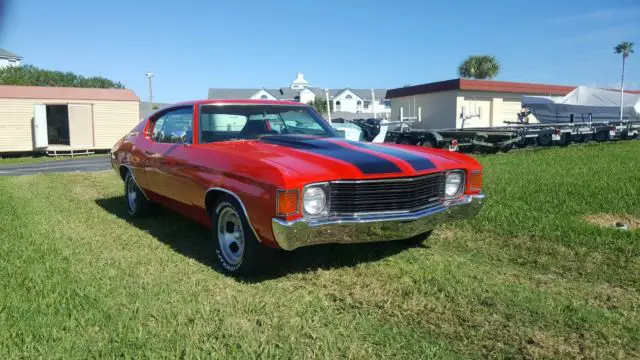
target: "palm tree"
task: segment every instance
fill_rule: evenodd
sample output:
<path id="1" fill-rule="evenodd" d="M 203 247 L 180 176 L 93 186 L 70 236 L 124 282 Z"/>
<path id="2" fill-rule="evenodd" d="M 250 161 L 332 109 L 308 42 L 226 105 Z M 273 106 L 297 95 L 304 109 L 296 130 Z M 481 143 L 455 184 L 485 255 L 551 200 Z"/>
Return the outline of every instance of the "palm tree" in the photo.
<path id="1" fill-rule="evenodd" d="M 477 55 L 473 56 L 469 56 L 459 67 L 458 70 L 459 76 L 463 78 L 484 79 L 490 79 L 496 77 L 500 71 L 500 65 L 498 61 L 494 56 L 484 55 Z"/>
<path id="2" fill-rule="evenodd" d="M 624 83 L 624 79 L 625 65 L 626 59 L 630 54 L 634 53 L 633 47 L 635 43 L 631 42 L 625 41 L 615 46 L 614 50 L 616 54 L 622 54 L 622 72 L 620 90 L 621 95 L 620 114 L 620 122 L 623 118 L 623 105 Z"/>

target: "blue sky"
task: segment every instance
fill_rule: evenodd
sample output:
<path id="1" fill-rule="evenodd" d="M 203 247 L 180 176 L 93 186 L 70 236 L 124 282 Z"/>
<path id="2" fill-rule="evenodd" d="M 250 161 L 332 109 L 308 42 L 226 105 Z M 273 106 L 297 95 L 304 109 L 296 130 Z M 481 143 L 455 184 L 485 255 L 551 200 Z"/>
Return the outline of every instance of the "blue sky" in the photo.
<path id="1" fill-rule="evenodd" d="M 633 0 L 530 1 L 526 2 L 507 0 L 485 1 L 366 0 L 332 1 L 247 0 L 169 1 L 128 0 L 94 1 L 8 0 L 0 34 L 0 46 L 25 57 L 23 62 L 45 68 L 75 72 L 85 75 L 101 75 L 124 83 L 143 99 L 148 97 L 146 71 L 154 71 L 154 100 L 167 102 L 205 98 L 209 87 L 287 87 L 297 72 L 303 72 L 313 86 L 328 87 L 389 88 L 455 78 L 458 64 L 469 54 L 491 54 L 497 56 L 503 68 L 498 80 L 577 85 L 614 86 L 619 83 L 621 58 L 613 54 L 613 46 L 623 40 L 637 42 L 636 54 L 627 61 L 626 87 L 640 88 L 640 2 Z"/>

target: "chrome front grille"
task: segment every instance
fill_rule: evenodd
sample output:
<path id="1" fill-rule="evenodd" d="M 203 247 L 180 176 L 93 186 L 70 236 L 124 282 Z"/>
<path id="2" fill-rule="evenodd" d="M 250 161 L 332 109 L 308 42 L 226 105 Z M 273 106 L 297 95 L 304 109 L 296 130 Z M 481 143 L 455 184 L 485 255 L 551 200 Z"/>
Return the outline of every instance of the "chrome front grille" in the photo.
<path id="1" fill-rule="evenodd" d="M 445 185 L 445 176 L 442 172 L 418 177 L 394 179 L 350 181 L 336 181 L 330 183 L 330 212 L 337 215 L 360 214 L 382 212 L 408 212 L 415 211 L 435 205 L 444 197 Z"/>

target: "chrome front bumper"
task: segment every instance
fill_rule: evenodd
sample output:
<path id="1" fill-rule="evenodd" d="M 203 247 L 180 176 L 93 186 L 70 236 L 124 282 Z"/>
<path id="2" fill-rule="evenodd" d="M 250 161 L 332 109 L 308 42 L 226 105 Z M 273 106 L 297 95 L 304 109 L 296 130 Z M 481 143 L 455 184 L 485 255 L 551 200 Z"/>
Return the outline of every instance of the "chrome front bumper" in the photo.
<path id="1" fill-rule="evenodd" d="M 292 250 L 300 247 L 319 244 L 336 243 L 357 243 L 407 239 L 434 229 L 440 223 L 473 217 L 479 212 L 484 203 L 485 195 L 466 195 L 460 198 L 413 213 L 368 215 L 357 217 L 333 217 L 318 220 L 300 219 L 288 222 L 277 218 L 272 219 L 272 226 L 275 238 L 279 246 L 285 250 Z"/>

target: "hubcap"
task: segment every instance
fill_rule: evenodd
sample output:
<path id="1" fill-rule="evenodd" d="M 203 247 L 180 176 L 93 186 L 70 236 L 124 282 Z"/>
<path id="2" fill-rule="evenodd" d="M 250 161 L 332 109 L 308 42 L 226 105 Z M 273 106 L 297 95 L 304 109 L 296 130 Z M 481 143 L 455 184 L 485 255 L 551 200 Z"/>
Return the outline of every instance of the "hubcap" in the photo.
<path id="1" fill-rule="evenodd" d="M 219 246 L 225 261 L 231 265 L 236 265 L 240 263 L 242 259 L 245 245 L 244 236 L 240 219 L 237 213 L 231 208 L 223 208 L 218 217 L 218 222 L 217 231 Z"/>
<path id="2" fill-rule="evenodd" d="M 136 210 L 137 204 L 136 206 L 137 191 L 135 183 L 132 179 L 129 179 L 128 183 L 127 184 L 127 198 L 129 207 L 131 211 L 135 212 Z"/>

